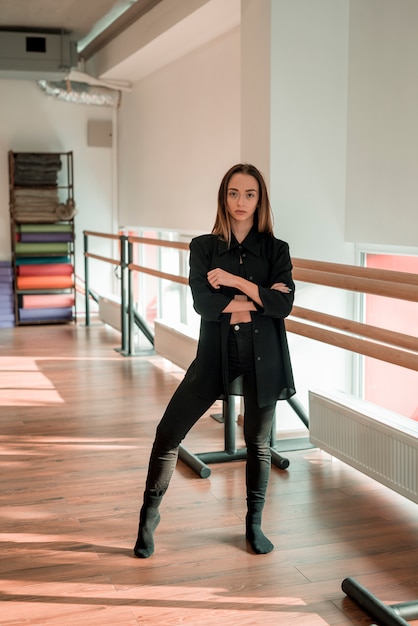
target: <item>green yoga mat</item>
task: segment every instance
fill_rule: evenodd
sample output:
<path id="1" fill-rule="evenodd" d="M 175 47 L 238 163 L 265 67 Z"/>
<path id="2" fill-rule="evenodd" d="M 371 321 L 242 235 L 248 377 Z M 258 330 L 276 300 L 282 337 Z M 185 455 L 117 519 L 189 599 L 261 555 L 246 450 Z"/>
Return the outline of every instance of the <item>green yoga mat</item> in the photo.
<path id="1" fill-rule="evenodd" d="M 42 232 L 46 233 L 61 232 L 72 232 L 72 224 L 68 223 L 63 224 L 57 223 L 52 224 L 21 224 L 18 228 L 18 232 L 25 233 L 35 233 Z"/>
<path id="2" fill-rule="evenodd" d="M 27 243 L 17 242 L 15 248 L 16 254 L 64 254 L 68 253 L 68 243 Z"/>
<path id="3" fill-rule="evenodd" d="M 17 266 L 30 265 L 35 264 L 70 263 L 71 259 L 67 256 L 54 256 L 48 257 L 24 257 L 16 258 L 15 262 Z"/>

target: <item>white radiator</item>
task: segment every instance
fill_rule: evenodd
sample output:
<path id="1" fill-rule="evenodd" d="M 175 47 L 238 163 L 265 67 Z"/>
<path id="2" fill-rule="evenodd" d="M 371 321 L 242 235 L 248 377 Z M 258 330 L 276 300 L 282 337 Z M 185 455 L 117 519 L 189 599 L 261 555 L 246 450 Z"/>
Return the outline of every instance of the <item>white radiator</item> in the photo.
<path id="1" fill-rule="evenodd" d="M 311 391 L 309 395 L 310 439 L 313 444 L 418 504 L 418 422 L 399 415 L 370 403 L 345 394 L 325 394 Z"/>
<path id="2" fill-rule="evenodd" d="M 171 361 L 182 369 L 187 370 L 190 364 L 196 356 L 197 342 L 197 336 L 193 333 L 189 327 L 181 323 L 167 323 L 160 319 L 156 319 L 154 323 L 154 329 L 155 335 L 154 342 L 154 346 L 156 353 Z"/>
<path id="3" fill-rule="evenodd" d="M 99 317 L 102 322 L 111 326 L 117 330 L 121 332 L 121 305 L 120 301 L 117 297 L 111 296 L 99 296 L 98 300 L 99 308 Z"/>

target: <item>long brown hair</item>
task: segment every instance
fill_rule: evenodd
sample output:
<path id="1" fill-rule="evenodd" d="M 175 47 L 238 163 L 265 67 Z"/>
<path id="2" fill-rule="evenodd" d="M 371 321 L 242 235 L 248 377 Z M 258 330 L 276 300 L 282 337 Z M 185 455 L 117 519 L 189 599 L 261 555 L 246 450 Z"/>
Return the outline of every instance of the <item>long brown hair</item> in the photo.
<path id="1" fill-rule="evenodd" d="M 259 170 L 253 165 L 249 164 L 236 164 L 227 171 L 221 182 L 218 193 L 218 205 L 216 218 L 212 233 L 219 236 L 230 244 L 232 234 L 230 218 L 227 206 L 227 193 L 230 180 L 234 174 L 239 173 L 253 176 L 257 180 L 259 188 L 259 198 L 256 211 L 254 215 L 254 227 L 261 233 L 268 233 L 273 234 L 273 221 L 271 208 L 266 184 L 263 176 Z"/>

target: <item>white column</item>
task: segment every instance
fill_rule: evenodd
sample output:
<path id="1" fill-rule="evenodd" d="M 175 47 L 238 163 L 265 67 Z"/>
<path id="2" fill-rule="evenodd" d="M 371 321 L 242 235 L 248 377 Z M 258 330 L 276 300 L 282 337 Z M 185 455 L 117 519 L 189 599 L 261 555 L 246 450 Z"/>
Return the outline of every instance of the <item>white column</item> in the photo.
<path id="1" fill-rule="evenodd" d="M 270 108 L 271 76 L 270 67 L 271 47 L 270 43 L 271 21 L 271 0 L 242 0 L 241 9 L 241 157 L 243 162 L 250 162 L 260 169 L 264 175 L 268 184 L 270 177 Z"/>

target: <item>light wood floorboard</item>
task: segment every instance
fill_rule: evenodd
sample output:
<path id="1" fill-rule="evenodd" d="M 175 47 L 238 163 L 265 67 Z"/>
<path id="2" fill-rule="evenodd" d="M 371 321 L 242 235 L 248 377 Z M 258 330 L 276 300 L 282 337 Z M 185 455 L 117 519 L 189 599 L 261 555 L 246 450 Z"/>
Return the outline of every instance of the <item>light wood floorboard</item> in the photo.
<path id="1" fill-rule="evenodd" d="M 1 625 L 166 626 L 182 625 L 201 626 L 294 626 L 367 626 L 373 622 L 341 592 L 341 581 L 351 575 L 387 604 L 418 599 L 418 510 L 414 504 L 316 449 L 287 453 L 291 465 L 286 472 L 273 467 L 263 525 L 276 547 L 270 555 L 255 555 L 248 552 L 243 533 L 245 512 L 244 461 L 212 465 L 210 479 L 201 479 L 180 461 L 161 509 L 162 520 L 156 534 L 156 552 L 150 559 L 137 560 L 132 552 L 150 448 L 157 421 L 183 373 L 156 355 L 124 357 L 117 350 L 121 339 L 117 332 L 97 323 L 88 328 L 82 325 L 25 327 L 0 330 L 0 514 L 1 524 L 0 579 Z M 223 448 L 223 427 L 207 414 L 187 437 L 187 448 L 198 452 Z"/>

